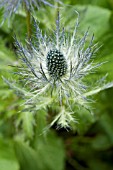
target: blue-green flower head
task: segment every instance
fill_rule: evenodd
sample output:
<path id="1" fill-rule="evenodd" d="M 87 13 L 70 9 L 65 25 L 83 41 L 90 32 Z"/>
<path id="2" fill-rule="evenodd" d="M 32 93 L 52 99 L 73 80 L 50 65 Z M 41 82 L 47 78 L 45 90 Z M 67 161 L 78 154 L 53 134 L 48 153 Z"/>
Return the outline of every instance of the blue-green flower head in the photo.
<path id="1" fill-rule="evenodd" d="M 0 0 L 0 8 L 3 8 L 4 10 L 4 20 L 11 17 L 12 15 L 18 11 L 21 6 L 25 6 L 26 9 L 30 11 L 34 11 L 34 9 L 39 9 L 40 5 L 43 4 L 49 6 L 54 7 L 54 1 L 48 0 Z M 59 0 L 54 0 L 57 2 L 59 2 Z"/>
<path id="2" fill-rule="evenodd" d="M 77 18 L 76 22 L 75 27 L 72 34 L 66 33 L 65 29 L 60 27 L 60 18 L 58 14 L 58 18 L 56 24 L 56 29 L 52 35 L 48 36 L 47 34 L 43 34 L 39 27 L 35 21 L 36 34 L 34 40 L 28 42 L 25 48 L 16 38 L 16 45 L 18 49 L 18 55 L 22 63 L 18 68 L 18 72 L 19 78 L 23 83 L 21 88 L 19 87 L 18 82 L 14 84 L 8 82 L 10 86 L 24 95 L 25 99 L 24 107 L 31 111 L 36 111 L 42 109 L 46 109 L 48 105 L 50 107 L 54 106 L 58 107 L 59 113 L 52 119 L 51 126 L 57 121 L 58 126 L 68 128 L 71 122 L 76 122 L 76 119 L 74 118 L 76 115 L 72 109 L 72 105 L 82 106 L 88 110 L 88 102 L 87 97 L 96 93 L 108 87 L 112 86 L 112 84 L 106 85 L 101 86 L 96 84 L 96 87 L 91 87 L 87 85 L 85 80 L 88 75 L 93 72 L 93 71 L 102 64 L 95 64 L 92 58 L 97 52 L 99 48 L 98 49 L 98 44 L 93 44 L 94 36 L 92 36 L 88 46 L 86 44 L 86 40 L 88 36 L 88 31 L 85 32 L 82 38 L 79 39 L 77 34 L 78 34 L 77 30 L 79 23 Z M 89 82 L 90 85 L 93 82 Z"/>

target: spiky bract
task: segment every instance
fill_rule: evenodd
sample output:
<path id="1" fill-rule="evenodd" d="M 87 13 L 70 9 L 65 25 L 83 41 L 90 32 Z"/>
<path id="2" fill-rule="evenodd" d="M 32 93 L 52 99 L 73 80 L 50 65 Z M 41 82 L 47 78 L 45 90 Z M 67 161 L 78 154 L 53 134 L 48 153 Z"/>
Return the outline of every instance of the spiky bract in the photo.
<path id="1" fill-rule="evenodd" d="M 21 6 L 25 6 L 26 9 L 30 11 L 34 11 L 34 7 L 35 8 L 39 9 L 40 5 L 42 4 L 50 6 L 54 7 L 53 6 L 53 2 L 50 0 L 0 0 L 0 8 L 3 8 L 4 10 L 4 20 L 11 17 L 13 13 L 16 13 Z M 59 2 L 59 0 L 54 0 L 57 2 Z"/>

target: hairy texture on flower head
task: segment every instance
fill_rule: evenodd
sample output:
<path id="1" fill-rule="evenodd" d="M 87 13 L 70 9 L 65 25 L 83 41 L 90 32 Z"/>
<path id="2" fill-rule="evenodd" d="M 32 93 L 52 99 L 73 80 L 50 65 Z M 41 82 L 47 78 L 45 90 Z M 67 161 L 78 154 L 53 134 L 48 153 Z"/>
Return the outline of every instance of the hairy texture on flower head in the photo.
<path id="1" fill-rule="evenodd" d="M 27 10 L 32 11 L 34 10 L 34 8 L 40 9 L 39 8 L 41 4 L 47 5 L 53 7 L 53 3 L 52 5 L 53 2 L 50 0 L 0 0 L 0 8 L 4 8 L 4 19 L 9 18 L 11 17 L 13 13 L 16 13 L 21 5 L 25 5 L 27 9 Z M 57 2 L 59 2 L 59 0 L 54 0 Z"/>
<path id="2" fill-rule="evenodd" d="M 103 63 L 94 63 L 93 56 L 97 53 L 98 49 L 98 44 L 93 44 L 94 34 L 91 38 L 89 44 L 86 44 L 88 35 L 88 29 L 84 34 L 82 38 L 78 38 L 77 30 L 79 23 L 77 18 L 73 34 L 66 33 L 65 29 L 60 27 L 60 17 L 58 13 L 58 17 L 56 23 L 56 29 L 53 34 L 50 36 L 43 34 L 35 20 L 34 23 L 36 30 L 36 35 L 34 41 L 27 41 L 27 44 L 25 48 L 15 37 L 16 45 L 18 49 L 17 54 L 21 61 L 21 65 L 18 67 L 18 71 L 17 73 L 22 84 L 21 88 L 18 83 L 11 83 L 6 80 L 9 85 L 20 93 L 24 95 L 25 99 L 24 107 L 31 111 L 35 111 L 39 110 L 48 106 L 52 107 L 53 105 L 59 107 L 59 113 L 55 117 L 51 123 L 51 127 L 56 121 L 59 127 L 64 127 L 66 128 L 70 126 L 71 122 L 77 122 L 74 115 L 76 115 L 72 109 L 73 105 L 81 106 L 89 110 L 88 103 L 90 102 L 88 96 L 95 94 L 102 90 L 113 86 L 113 83 L 104 85 L 103 86 L 99 84 L 94 87 L 90 87 L 91 81 L 88 82 L 87 75 L 94 72 L 96 68 L 100 66 Z"/>

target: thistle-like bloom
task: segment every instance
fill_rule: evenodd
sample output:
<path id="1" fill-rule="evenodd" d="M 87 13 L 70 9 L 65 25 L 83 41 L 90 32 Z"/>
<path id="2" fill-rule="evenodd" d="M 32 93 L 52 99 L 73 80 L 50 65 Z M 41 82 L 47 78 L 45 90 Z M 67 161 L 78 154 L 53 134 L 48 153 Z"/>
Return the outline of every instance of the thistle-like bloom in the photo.
<path id="1" fill-rule="evenodd" d="M 29 110 L 30 112 L 37 111 L 40 115 L 40 109 L 45 109 L 53 107 L 53 108 L 57 108 L 50 124 L 51 126 L 55 123 L 57 123 L 58 127 L 68 128 L 72 122 L 76 122 L 76 114 L 75 110 L 72 110 L 74 106 L 81 106 L 89 110 L 88 104 L 89 100 L 88 96 L 95 94 L 102 90 L 113 86 L 113 83 L 103 84 L 98 86 L 96 82 L 96 87 L 92 87 L 91 79 L 88 80 L 87 76 L 91 73 L 95 71 L 95 69 L 103 63 L 97 64 L 94 63 L 94 56 L 98 50 L 98 44 L 93 44 L 94 36 L 92 36 L 90 42 L 86 45 L 88 35 L 88 31 L 85 32 L 83 37 L 80 40 L 77 35 L 77 30 L 79 23 L 77 18 L 73 34 L 66 33 L 65 29 L 60 27 L 60 19 L 58 14 L 58 18 L 56 22 L 56 28 L 55 33 L 48 37 L 45 33 L 43 36 L 42 32 L 35 21 L 36 34 L 35 39 L 31 42 L 27 42 L 26 48 L 16 39 L 16 45 L 18 49 L 18 55 L 21 61 L 21 66 L 18 67 L 18 71 L 19 79 L 22 85 L 20 88 L 18 81 L 14 83 L 11 83 L 6 80 L 10 87 L 14 89 L 20 93 L 25 96 L 24 108 Z"/>
<path id="2" fill-rule="evenodd" d="M 42 4 L 50 6 L 54 6 L 51 4 L 54 3 L 50 0 L 0 0 L 0 8 L 4 8 L 4 19 L 9 18 L 11 17 L 13 13 L 16 13 L 21 5 L 24 5 L 25 6 L 27 10 L 31 11 L 32 10 L 33 12 L 34 8 L 40 9 L 39 8 L 39 6 Z M 57 2 L 58 2 L 58 0 L 54 0 Z"/>

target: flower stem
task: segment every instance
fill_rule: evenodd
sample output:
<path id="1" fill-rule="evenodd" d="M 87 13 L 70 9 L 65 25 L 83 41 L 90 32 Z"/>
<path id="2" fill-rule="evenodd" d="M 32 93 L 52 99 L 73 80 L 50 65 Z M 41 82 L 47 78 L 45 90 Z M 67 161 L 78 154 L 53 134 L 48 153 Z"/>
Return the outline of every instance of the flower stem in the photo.
<path id="1" fill-rule="evenodd" d="M 26 13 L 26 20 L 27 28 L 28 40 L 31 40 L 32 31 L 31 30 L 31 16 L 30 11 L 31 10 L 27 9 L 25 2 L 24 4 Z"/>
<path id="2" fill-rule="evenodd" d="M 26 12 L 27 14 L 26 22 L 27 20 L 27 26 L 28 38 L 30 41 L 32 32 L 31 29 L 31 16 L 29 11 Z"/>

